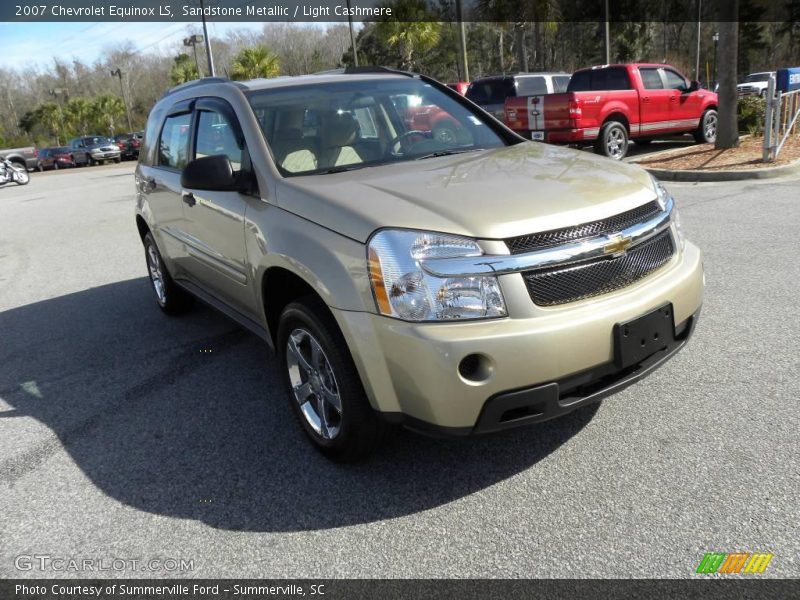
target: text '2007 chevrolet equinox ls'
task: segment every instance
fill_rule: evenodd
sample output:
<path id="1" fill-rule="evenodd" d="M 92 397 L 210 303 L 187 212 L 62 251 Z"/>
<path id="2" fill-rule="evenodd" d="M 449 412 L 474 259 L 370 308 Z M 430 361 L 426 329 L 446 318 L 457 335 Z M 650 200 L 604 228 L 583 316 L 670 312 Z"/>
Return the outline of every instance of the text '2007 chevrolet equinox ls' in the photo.
<path id="1" fill-rule="evenodd" d="M 419 430 L 459 435 L 490 432 L 556 417 L 608 395 L 643 377 L 681 348 L 692 333 L 702 302 L 704 276 L 700 250 L 683 238 L 673 201 L 664 188 L 641 168 L 576 151 L 524 140 L 455 92 L 427 77 L 373 67 L 315 75 L 237 82 L 216 78 L 184 84 L 168 92 L 151 111 L 136 173 L 137 221 L 156 298 L 165 313 L 180 312 L 189 296 L 198 297 L 262 337 L 276 351 L 291 404 L 307 436 L 328 456 L 344 461 L 366 454 L 379 439 L 387 421 Z M 447 125 L 451 136 L 433 135 L 433 123 Z"/>

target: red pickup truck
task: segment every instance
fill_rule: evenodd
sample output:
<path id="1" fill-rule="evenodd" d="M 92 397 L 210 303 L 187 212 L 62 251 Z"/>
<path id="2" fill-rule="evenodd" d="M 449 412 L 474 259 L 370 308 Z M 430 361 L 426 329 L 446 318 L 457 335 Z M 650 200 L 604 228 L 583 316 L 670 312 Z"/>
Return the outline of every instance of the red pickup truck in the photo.
<path id="1" fill-rule="evenodd" d="M 593 143 L 596 152 L 618 160 L 625 156 L 630 138 L 641 144 L 649 143 L 656 135 L 692 133 L 698 143 L 715 142 L 717 127 L 717 94 L 701 88 L 697 82 L 690 82 L 673 67 L 662 64 L 636 64 L 606 65 L 583 69 L 574 73 L 565 93 L 537 96 L 510 98 L 505 103 L 505 119 L 508 126 L 529 139 L 578 145 Z"/>

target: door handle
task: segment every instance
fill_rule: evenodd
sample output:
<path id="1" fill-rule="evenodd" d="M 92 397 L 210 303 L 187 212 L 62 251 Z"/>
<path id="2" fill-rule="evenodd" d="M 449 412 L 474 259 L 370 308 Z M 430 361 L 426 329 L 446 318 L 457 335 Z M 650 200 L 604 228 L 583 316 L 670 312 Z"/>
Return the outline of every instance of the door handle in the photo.
<path id="1" fill-rule="evenodd" d="M 650 100 L 650 98 L 646 96 L 642 98 L 642 101 L 646 103 L 648 103 Z"/>
<path id="2" fill-rule="evenodd" d="M 196 202 L 196 200 L 194 196 L 191 192 L 183 192 L 182 194 L 182 198 L 183 202 L 187 204 L 190 208 L 191 207 L 195 206 Z"/>

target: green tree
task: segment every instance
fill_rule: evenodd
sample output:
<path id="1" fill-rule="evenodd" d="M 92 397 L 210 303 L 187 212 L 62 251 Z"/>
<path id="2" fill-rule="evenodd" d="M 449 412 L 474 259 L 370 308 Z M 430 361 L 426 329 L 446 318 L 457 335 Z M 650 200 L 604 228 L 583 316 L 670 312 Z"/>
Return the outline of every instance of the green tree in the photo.
<path id="1" fill-rule="evenodd" d="M 123 100 L 117 96 L 107 94 L 99 96 L 92 101 L 92 108 L 94 115 L 94 119 L 100 128 L 108 130 L 109 134 L 113 136 L 115 132 L 116 119 L 124 114 L 125 108 Z"/>
<path id="2" fill-rule="evenodd" d="M 81 135 L 88 135 L 88 128 L 92 118 L 92 103 L 86 99 L 81 97 L 77 97 L 69 100 L 64 108 L 64 117 L 67 124 L 71 129 Z"/>
<path id="3" fill-rule="evenodd" d="M 59 105 L 54 102 L 45 102 L 37 107 L 33 113 L 35 122 L 55 137 L 56 144 L 60 146 L 64 124 L 64 115 Z"/>
<path id="4" fill-rule="evenodd" d="M 232 62 L 230 74 L 232 79 L 237 80 L 244 80 L 260 78 L 268 78 L 277 76 L 280 72 L 279 60 L 277 56 L 270 52 L 268 48 L 262 45 L 243 49 L 235 56 Z"/>
<path id="5" fill-rule="evenodd" d="M 442 36 L 442 23 L 431 20 L 434 16 L 429 9 L 426 0 L 395 0 L 391 2 L 385 2 L 382 6 L 392 9 L 393 20 L 377 22 L 375 28 L 375 34 L 378 42 L 391 49 L 396 57 L 397 67 L 408 70 L 414 70 L 418 64 L 418 57 L 424 55 L 437 46 Z"/>
<path id="6" fill-rule="evenodd" d="M 188 54 L 182 53 L 173 58 L 174 62 L 170 70 L 170 78 L 173 84 L 177 85 L 200 78 L 197 67 L 193 59 Z"/>

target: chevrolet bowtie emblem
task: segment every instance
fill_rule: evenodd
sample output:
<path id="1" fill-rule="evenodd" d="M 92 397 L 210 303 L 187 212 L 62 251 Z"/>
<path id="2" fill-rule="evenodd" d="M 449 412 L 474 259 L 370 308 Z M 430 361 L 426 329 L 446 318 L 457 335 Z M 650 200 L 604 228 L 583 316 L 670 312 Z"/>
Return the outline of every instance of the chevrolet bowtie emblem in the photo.
<path id="1" fill-rule="evenodd" d="M 618 235 L 617 236 L 611 237 L 608 242 L 603 246 L 604 253 L 609 254 L 620 254 L 625 252 L 632 242 L 632 237 Z"/>

